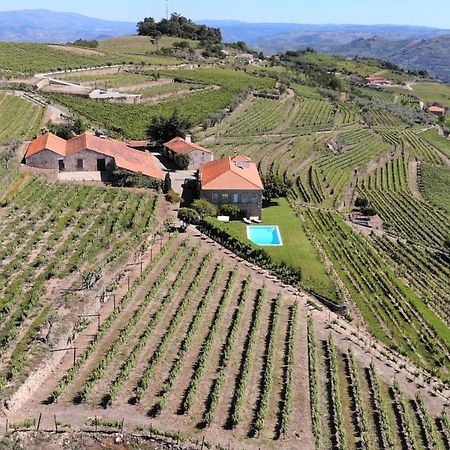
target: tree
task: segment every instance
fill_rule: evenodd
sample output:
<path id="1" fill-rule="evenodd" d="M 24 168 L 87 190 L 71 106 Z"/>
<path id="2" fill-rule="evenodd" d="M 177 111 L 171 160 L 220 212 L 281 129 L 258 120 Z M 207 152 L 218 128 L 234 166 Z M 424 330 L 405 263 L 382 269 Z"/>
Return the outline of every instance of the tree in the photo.
<path id="1" fill-rule="evenodd" d="M 207 216 L 211 216 L 213 217 L 217 215 L 217 207 L 208 201 L 204 199 L 196 199 L 192 204 L 192 209 L 194 209 L 199 215 L 202 219 Z"/>
<path id="2" fill-rule="evenodd" d="M 62 138 L 67 140 L 73 137 L 81 134 L 85 132 L 87 128 L 85 123 L 79 118 L 77 118 L 72 121 L 67 123 L 59 124 L 54 124 L 49 121 L 48 127 L 51 132 Z"/>
<path id="3" fill-rule="evenodd" d="M 184 39 L 190 39 L 203 41 L 207 40 L 217 42 L 221 42 L 222 36 L 219 28 L 214 28 L 203 25 L 199 25 L 188 19 L 174 12 L 169 19 L 163 19 L 157 23 L 152 17 L 147 17 L 142 21 L 138 22 L 137 27 L 138 34 L 142 36 L 147 36 L 154 37 L 158 32 L 162 35 L 172 36 Z"/>
<path id="4" fill-rule="evenodd" d="M 172 44 L 172 45 L 174 48 L 182 50 L 185 50 L 190 48 L 189 42 L 187 41 L 177 41 Z"/>
<path id="5" fill-rule="evenodd" d="M 193 209 L 189 208 L 180 208 L 178 212 L 178 218 L 183 222 L 185 226 L 189 224 L 196 224 L 200 223 L 201 219 L 199 214 L 198 213 L 198 212 Z"/>
<path id="6" fill-rule="evenodd" d="M 140 173 L 134 172 L 124 169 L 117 169 L 113 171 L 113 177 L 116 185 L 122 187 L 130 187 L 145 188 L 154 189 L 159 191 L 161 188 L 161 181 L 147 176 Z"/>
<path id="7" fill-rule="evenodd" d="M 290 182 L 289 182 L 271 172 L 261 178 L 264 186 L 263 196 L 269 204 L 273 198 L 277 198 L 286 197 L 288 193 L 291 186 Z"/>
<path id="8" fill-rule="evenodd" d="M 164 194 L 168 193 L 172 188 L 172 184 L 169 172 L 167 172 L 165 176 L 165 178 L 163 182 L 163 188 L 162 186 L 163 192 Z"/>
<path id="9" fill-rule="evenodd" d="M 187 154 L 176 154 L 174 159 L 175 163 L 179 168 L 183 170 L 187 170 L 191 161 L 191 159 L 189 155 Z"/>
<path id="10" fill-rule="evenodd" d="M 220 213 L 226 216 L 230 216 L 232 218 L 236 218 L 239 214 L 241 209 L 237 206 L 232 204 L 225 204 L 220 206 Z"/>
<path id="11" fill-rule="evenodd" d="M 355 205 L 356 207 L 360 207 L 364 208 L 368 206 L 369 204 L 369 202 L 367 198 L 357 197 L 355 201 Z"/>
<path id="12" fill-rule="evenodd" d="M 186 117 L 182 117 L 176 109 L 169 118 L 158 116 L 153 117 L 152 121 L 148 129 L 148 135 L 149 139 L 158 144 L 161 145 L 175 137 L 186 135 L 192 125 L 191 120 Z"/>

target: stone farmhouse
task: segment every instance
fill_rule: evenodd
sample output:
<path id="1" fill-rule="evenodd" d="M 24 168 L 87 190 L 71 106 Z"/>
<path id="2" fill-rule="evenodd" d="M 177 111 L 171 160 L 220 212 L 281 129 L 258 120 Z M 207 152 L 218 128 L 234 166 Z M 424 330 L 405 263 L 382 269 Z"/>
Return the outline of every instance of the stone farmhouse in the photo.
<path id="1" fill-rule="evenodd" d="M 189 170 L 193 169 L 197 169 L 203 164 L 213 160 L 213 155 L 211 151 L 196 144 L 191 141 L 191 137 L 189 135 L 184 139 L 180 137 L 176 137 L 164 144 L 164 155 L 168 158 L 176 163 L 176 154 L 187 154 L 190 158 L 190 163 L 188 167 Z"/>
<path id="2" fill-rule="evenodd" d="M 261 217 L 263 185 L 256 165 L 251 159 L 245 156 L 237 156 L 232 158 L 230 157 L 206 163 L 201 166 L 199 172 L 201 191 L 201 197 L 218 206 L 226 204 L 232 204 L 238 206 L 245 217 Z"/>
<path id="3" fill-rule="evenodd" d="M 26 165 L 37 168 L 53 170 L 66 175 L 59 178 L 66 179 L 100 180 L 106 178 L 117 168 L 123 169 L 142 174 L 162 181 L 164 175 L 156 159 L 152 154 L 130 148 L 123 142 L 112 139 L 106 139 L 85 133 L 67 141 L 51 133 L 48 133 L 37 138 L 31 142 L 25 154 L 24 158 Z"/>

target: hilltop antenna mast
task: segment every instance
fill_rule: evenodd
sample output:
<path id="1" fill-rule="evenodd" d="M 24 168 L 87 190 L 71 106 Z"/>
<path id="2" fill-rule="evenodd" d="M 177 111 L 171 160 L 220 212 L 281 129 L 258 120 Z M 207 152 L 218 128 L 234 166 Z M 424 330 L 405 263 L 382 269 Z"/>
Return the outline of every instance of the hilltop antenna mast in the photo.
<path id="1" fill-rule="evenodd" d="M 169 20 L 169 0 L 166 0 L 166 19 Z"/>

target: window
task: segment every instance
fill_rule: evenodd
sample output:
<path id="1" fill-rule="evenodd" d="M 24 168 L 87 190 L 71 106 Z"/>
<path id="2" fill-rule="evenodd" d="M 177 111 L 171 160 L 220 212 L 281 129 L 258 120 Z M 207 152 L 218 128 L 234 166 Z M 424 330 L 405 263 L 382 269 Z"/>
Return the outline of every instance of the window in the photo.
<path id="1" fill-rule="evenodd" d="M 239 194 L 233 194 L 233 203 L 238 203 L 239 201 Z"/>
<path id="2" fill-rule="evenodd" d="M 248 201 L 248 194 L 243 194 L 242 193 L 241 198 L 242 203 L 247 203 Z"/>
<path id="3" fill-rule="evenodd" d="M 252 203 L 255 204 L 259 203 L 258 202 L 258 197 L 257 195 L 253 195 L 252 199 Z"/>
<path id="4" fill-rule="evenodd" d="M 76 165 L 77 169 L 83 169 L 84 165 L 84 163 L 83 159 L 77 159 L 76 161 Z"/>
<path id="5" fill-rule="evenodd" d="M 213 193 L 211 199 L 211 200 L 213 203 L 217 203 L 218 201 L 218 195 L 217 193 Z"/>
<path id="6" fill-rule="evenodd" d="M 228 194 L 222 194 L 222 202 L 227 203 L 229 198 Z"/>
<path id="7" fill-rule="evenodd" d="M 58 165 L 59 171 L 64 171 L 65 169 L 65 164 L 64 159 L 58 159 Z"/>
<path id="8" fill-rule="evenodd" d="M 97 159 L 97 170 L 101 172 L 105 171 L 106 169 L 106 163 L 105 159 Z"/>

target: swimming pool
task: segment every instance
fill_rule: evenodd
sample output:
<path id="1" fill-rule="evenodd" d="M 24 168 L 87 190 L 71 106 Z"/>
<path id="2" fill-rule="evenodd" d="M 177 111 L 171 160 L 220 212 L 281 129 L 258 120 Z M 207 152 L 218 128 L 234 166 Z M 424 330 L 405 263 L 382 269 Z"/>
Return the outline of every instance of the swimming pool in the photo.
<path id="1" fill-rule="evenodd" d="M 283 245 L 282 242 L 281 237 L 278 226 L 255 226 L 247 226 L 247 236 L 249 240 L 256 244 L 260 246 L 279 246 Z"/>

